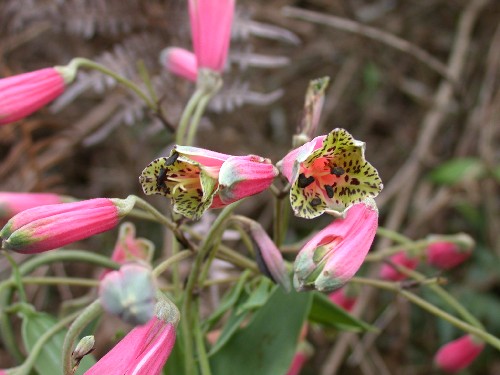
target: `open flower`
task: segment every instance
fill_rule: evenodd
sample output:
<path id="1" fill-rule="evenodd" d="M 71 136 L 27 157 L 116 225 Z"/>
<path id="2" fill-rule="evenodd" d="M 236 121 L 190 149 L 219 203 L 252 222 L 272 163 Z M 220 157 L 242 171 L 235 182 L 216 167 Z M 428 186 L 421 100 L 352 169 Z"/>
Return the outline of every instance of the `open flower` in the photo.
<path id="1" fill-rule="evenodd" d="M 176 307 L 171 302 L 167 303 L 161 299 L 156 306 L 155 316 L 145 325 L 136 327 L 131 331 L 110 351 L 85 373 L 85 375 L 100 375 L 104 374 L 115 375 L 131 374 L 138 375 L 158 375 L 162 373 L 162 370 L 170 354 L 175 343 L 176 335 L 176 329 L 179 319 L 179 313 Z"/>
<path id="2" fill-rule="evenodd" d="M 54 249 L 111 229 L 117 225 L 120 219 L 128 213 L 133 207 L 133 197 L 124 200 L 101 198 L 69 203 L 64 203 L 40 206 L 25 210 L 11 218 L 0 232 L 0 236 L 3 240 L 2 248 L 22 253 L 37 253 Z"/>
<path id="3" fill-rule="evenodd" d="M 439 349 L 434 358 L 434 363 L 441 369 L 447 372 L 453 373 L 458 372 L 467 367 L 477 358 L 484 348 L 484 343 L 470 335 L 466 335 L 446 344 Z"/>
<path id="4" fill-rule="evenodd" d="M 382 190 L 383 186 L 376 169 L 371 164 L 365 160 L 364 153 L 365 144 L 354 139 L 346 130 L 337 128 L 325 136 L 320 136 L 287 154 L 278 164 L 283 174 L 291 183 L 290 198 L 292 207 L 296 216 L 310 219 L 318 216 L 325 212 L 339 213 L 352 204 L 377 195 Z"/>
<path id="5" fill-rule="evenodd" d="M 199 219 L 205 210 L 209 208 L 220 208 L 245 197 L 259 193 L 268 188 L 278 172 L 269 160 L 256 155 L 238 156 L 232 156 L 195 147 L 185 146 L 175 146 L 169 157 L 159 158 L 150 163 L 141 173 L 139 180 L 146 195 L 159 194 L 172 198 L 174 211 L 192 219 Z"/>
<path id="6" fill-rule="evenodd" d="M 420 260 L 416 257 L 409 256 L 406 251 L 401 251 L 389 257 L 390 263 L 383 264 L 380 270 L 380 277 L 383 279 L 393 281 L 400 281 L 406 279 L 407 275 L 397 270 L 393 265 L 400 266 L 404 267 L 410 270 L 415 270 Z"/>
<path id="7" fill-rule="evenodd" d="M 340 288 L 356 273 L 361 266 L 372 244 L 378 225 L 378 212 L 375 203 L 371 198 L 350 207 L 347 211 L 345 219 L 336 219 L 328 226 L 316 234 L 310 241 L 306 243 L 297 256 L 294 265 L 295 274 L 294 283 L 295 288 L 299 290 L 315 289 L 327 292 Z"/>
<path id="8" fill-rule="evenodd" d="M 197 65 L 196 56 L 191 52 L 187 50 L 181 48 L 175 47 L 170 47 L 163 50 L 160 56 L 160 61 L 163 66 L 172 73 L 179 76 L 187 79 L 195 83 L 197 79 Z"/>
<path id="9" fill-rule="evenodd" d="M 19 120 L 27 116 L 41 108 L 59 96 L 64 92 L 66 85 L 74 79 L 76 73 L 73 68 L 65 67 L 53 67 L 0 79 L 0 125 L 11 123 Z"/>
<path id="10" fill-rule="evenodd" d="M 235 4 L 235 0 L 189 0 L 189 9 L 193 47 L 197 62 L 198 68 L 206 68 L 216 72 L 221 72 L 224 68 L 228 53 L 230 42 L 231 30 Z"/>

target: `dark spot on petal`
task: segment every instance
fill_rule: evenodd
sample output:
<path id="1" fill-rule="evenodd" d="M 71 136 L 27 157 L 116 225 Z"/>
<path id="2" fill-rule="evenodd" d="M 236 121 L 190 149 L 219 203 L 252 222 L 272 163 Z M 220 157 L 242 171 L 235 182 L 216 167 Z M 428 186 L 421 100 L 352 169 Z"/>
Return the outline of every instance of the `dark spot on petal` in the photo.
<path id="1" fill-rule="evenodd" d="M 345 170 L 341 167 L 332 167 L 330 173 L 338 177 L 342 176 L 345 172 Z"/>
<path id="2" fill-rule="evenodd" d="M 321 204 L 321 199 L 317 197 L 313 198 L 310 202 L 310 204 L 313 208 L 314 207 L 318 205 Z"/>
<path id="3" fill-rule="evenodd" d="M 298 178 L 298 187 L 301 188 L 305 188 L 311 184 L 315 181 L 314 177 L 310 176 L 311 177 L 304 177 L 306 176 L 302 173 L 301 173 Z"/>
<path id="4" fill-rule="evenodd" d="M 170 166 L 170 165 L 174 164 L 179 156 L 179 153 L 174 151 L 174 153 L 166 160 L 165 164 L 166 166 Z"/>
<path id="5" fill-rule="evenodd" d="M 329 198 L 333 198 L 334 194 L 334 192 L 333 187 L 329 185 L 325 185 L 324 187 L 326 191 L 327 195 Z"/>

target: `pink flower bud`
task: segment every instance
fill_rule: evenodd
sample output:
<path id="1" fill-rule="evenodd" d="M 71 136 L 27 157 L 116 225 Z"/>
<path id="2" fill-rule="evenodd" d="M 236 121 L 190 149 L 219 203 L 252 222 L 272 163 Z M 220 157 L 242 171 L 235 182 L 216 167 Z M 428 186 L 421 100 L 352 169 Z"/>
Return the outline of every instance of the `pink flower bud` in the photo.
<path id="1" fill-rule="evenodd" d="M 357 296 L 349 294 L 345 285 L 344 287 L 329 294 L 328 296 L 331 302 L 342 308 L 347 312 L 351 312 L 357 300 Z M 350 284 L 346 285 L 349 286 Z"/>
<path id="2" fill-rule="evenodd" d="M 175 146 L 169 158 L 160 158 L 153 161 L 143 170 L 139 180 L 142 185 L 144 193 L 148 195 L 155 194 L 163 195 L 172 199 L 174 211 L 192 219 L 198 219 L 209 207 L 220 208 L 245 197 L 259 193 L 269 187 L 278 172 L 268 159 L 253 155 L 243 156 L 232 156 L 200 148 L 187 146 Z"/>
<path id="3" fill-rule="evenodd" d="M 161 52 L 160 59 L 161 64 L 169 71 L 174 74 L 187 79 L 191 81 L 196 82 L 198 73 L 196 57 L 193 53 L 184 49 L 175 47 L 170 47 L 165 49 Z"/>
<path id="4" fill-rule="evenodd" d="M 53 204 L 62 203 L 63 201 L 59 195 L 48 193 L 28 193 L 6 192 L 0 192 L 0 222 L 9 220 L 13 216 L 27 209 L 39 206 Z"/>
<path id="5" fill-rule="evenodd" d="M 120 374 L 151 375 L 160 375 L 175 343 L 176 335 L 176 327 L 179 319 L 179 315 L 178 311 L 173 304 L 160 300 L 156 306 L 155 316 L 145 325 L 136 327 L 131 331 L 110 351 L 85 373 L 85 375 Z"/>
<path id="6" fill-rule="evenodd" d="M 411 270 L 415 270 L 419 262 L 418 258 L 414 257 L 410 257 L 404 250 L 393 255 L 389 258 L 390 262 L 396 265 L 402 266 Z M 383 264 L 380 270 L 380 277 L 383 279 L 393 281 L 400 281 L 406 279 L 407 277 L 405 274 L 400 272 L 394 267 L 390 264 Z"/>
<path id="7" fill-rule="evenodd" d="M 197 62 L 198 68 L 207 68 L 216 72 L 221 72 L 224 68 L 228 52 L 230 41 L 232 23 L 234 12 L 235 0 L 189 0 L 189 9 L 193 47 Z"/>
<path id="8" fill-rule="evenodd" d="M 426 260 L 428 264 L 440 269 L 447 270 L 455 267 L 462 263 L 471 256 L 474 245 L 474 241 L 467 234 L 459 234 L 459 241 L 458 243 L 443 241 L 431 243 L 426 250 Z M 430 237 L 431 240 L 434 237 Z"/>
<path id="9" fill-rule="evenodd" d="M 458 372 L 467 367 L 476 359 L 484 348 L 484 344 L 470 335 L 466 335 L 446 344 L 439 349 L 434 358 L 434 363 L 442 370 L 452 373 Z"/>
<path id="10" fill-rule="evenodd" d="M 27 116 L 41 108 L 56 98 L 64 92 L 66 84 L 74 78 L 74 76 L 69 75 L 64 71 L 64 67 L 56 67 L 54 68 L 47 68 L 6 78 L 0 79 L 0 125 L 11 123 L 19 120 Z"/>
<path id="11" fill-rule="evenodd" d="M 247 219 L 251 224 L 249 225 L 250 233 L 257 245 L 256 257 L 258 266 L 262 273 L 269 277 L 270 279 L 279 284 L 288 292 L 291 291 L 290 278 L 286 270 L 285 264 L 281 253 L 274 243 L 259 223 Z"/>
<path id="12" fill-rule="evenodd" d="M 3 240 L 3 248 L 22 253 L 37 253 L 58 248 L 111 229 L 117 225 L 121 217 L 127 214 L 133 207 L 133 197 L 124 200 L 100 198 L 76 202 L 40 206 L 23 211 L 11 218 L 0 232 L 0 236 Z"/>
<path id="13" fill-rule="evenodd" d="M 117 315 L 126 322 L 135 325 L 144 324 L 152 318 L 156 300 L 156 285 L 151 271 L 149 267 L 143 265 L 130 263 L 123 265 L 118 271 L 114 271 L 107 273 L 99 285 L 99 299 L 105 311 Z"/>
<path id="14" fill-rule="evenodd" d="M 294 282 L 295 288 L 299 290 L 316 289 L 320 291 L 332 291 L 344 285 L 360 268 L 374 239 L 378 225 L 378 212 L 374 201 L 367 199 L 361 203 L 353 205 L 347 211 L 345 218 L 336 219 L 328 226 L 315 235 L 302 249 L 297 256 L 294 266 L 295 275 Z"/>

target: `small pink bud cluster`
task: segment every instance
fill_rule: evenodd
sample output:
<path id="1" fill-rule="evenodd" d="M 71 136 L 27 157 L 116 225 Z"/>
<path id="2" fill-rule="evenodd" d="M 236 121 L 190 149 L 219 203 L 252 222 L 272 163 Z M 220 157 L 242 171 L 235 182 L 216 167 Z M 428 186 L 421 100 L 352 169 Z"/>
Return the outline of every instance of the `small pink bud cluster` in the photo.
<path id="1" fill-rule="evenodd" d="M 390 263 L 383 264 L 380 270 L 380 277 L 383 279 L 393 281 L 400 281 L 406 279 L 407 275 L 402 272 L 398 271 L 395 266 L 401 266 L 410 270 L 415 270 L 419 262 L 418 258 L 409 256 L 406 251 L 402 251 L 392 255 L 389 259 Z"/>
<path id="2" fill-rule="evenodd" d="M 470 335 L 466 335 L 446 344 L 437 351 L 433 362 L 441 369 L 450 373 L 456 373 L 466 368 L 477 358 L 484 348 L 484 343 Z"/>

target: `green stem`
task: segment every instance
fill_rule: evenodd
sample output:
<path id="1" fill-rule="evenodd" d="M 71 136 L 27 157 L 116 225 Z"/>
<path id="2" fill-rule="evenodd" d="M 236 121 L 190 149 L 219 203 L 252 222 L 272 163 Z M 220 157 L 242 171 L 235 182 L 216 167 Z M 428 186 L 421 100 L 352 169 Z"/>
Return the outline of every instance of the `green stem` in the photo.
<path id="1" fill-rule="evenodd" d="M 72 375 L 72 359 L 71 354 L 73 350 L 74 344 L 76 339 L 87 325 L 101 314 L 103 309 L 98 299 L 91 304 L 82 312 L 79 313 L 78 316 L 71 325 L 65 337 L 64 341 L 62 354 L 63 370 L 63 375 Z"/>
<path id="2" fill-rule="evenodd" d="M 19 273 L 23 276 L 29 274 L 42 265 L 58 262 L 68 261 L 89 263 L 112 269 L 118 269 L 119 265 L 115 262 L 104 256 L 86 251 L 78 250 L 56 250 L 43 253 L 29 259 L 19 266 Z M 23 356 L 19 349 L 12 329 L 12 325 L 7 315 L 0 308 L 0 333 L 4 346 L 11 355 L 19 362 L 23 361 Z M 15 285 L 13 278 L 0 283 L 0 306 L 9 306 L 12 294 L 10 289 Z"/>
<path id="3" fill-rule="evenodd" d="M 57 285 L 74 286 L 91 287 L 95 287 L 99 286 L 99 281 L 92 279 L 77 278 L 61 277 L 26 277 L 22 279 L 23 283 L 27 284 L 46 285 Z"/>
<path id="4" fill-rule="evenodd" d="M 157 106 L 135 83 L 128 79 L 118 74 L 104 66 L 91 60 L 84 58 L 75 58 L 69 63 L 68 67 L 74 67 L 77 69 L 80 67 L 96 70 L 111 77 L 126 87 L 130 89 L 138 95 L 153 111 L 157 111 Z"/>
<path id="5" fill-rule="evenodd" d="M 197 88 L 193 95 L 192 95 L 185 108 L 182 114 L 180 122 L 177 130 L 176 137 L 176 144 L 184 144 L 184 142 L 188 128 L 189 121 L 192 115 L 193 111 L 196 107 L 200 99 L 204 94 L 204 90 Z"/>
<path id="6" fill-rule="evenodd" d="M 377 229 L 377 235 L 393 240 L 395 242 L 403 244 L 414 242 L 411 239 L 399 233 L 389 229 L 382 227 L 379 226 Z"/>
<path id="7" fill-rule="evenodd" d="M 353 277 L 350 282 L 368 285 L 387 290 L 400 294 L 411 302 L 417 305 L 423 309 L 447 321 L 451 324 L 464 331 L 480 338 L 494 347 L 498 350 L 500 350 L 500 339 L 494 336 L 480 328 L 471 325 L 459 319 L 431 304 L 415 294 L 401 288 L 401 284 L 357 277 Z"/>
<path id="8" fill-rule="evenodd" d="M 202 96 L 191 119 L 186 140 L 186 145 L 192 145 L 199 125 L 200 120 L 203 114 L 208 103 L 213 96 L 216 92 L 208 93 Z"/>
<path id="9" fill-rule="evenodd" d="M 194 254 L 191 250 L 185 250 L 180 252 L 179 252 L 164 261 L 154 268 L 153 273 L 154 277 L 158 277 L 160 275 L 172 265 L 190 257 Z"/>
<path id="10" fill-rule="evenodd" d="M 193 343 L 192 341 L 194 336 L 192 331 L 193 325 L 192 319 L 199 319 L 199 316 L 194 316 L 194 312 L 192 308 L 193 293 L 199 277 L 202 264 L 209 252 L 212 248 L 212 244 L 225 222 L 239 202 L 235 202 L 225 207 L 213 223 L 203 242 L 197 255 L 196 256 L 193 266 L 190 272 L 185 290 L 183 303 L 182 306 L 182 313 L 185 318 L 181 320 L 184 342 L 184 352 L 186 360 L 185 363 L 185 374 L 194 374 L 193 363 L 188 359 L 193 358 Z"/>
<path id="11" fill-rule="evenodd" d="M 5 251 L 4 254 L 10 264 L 12 269 L 12 273 L 11 278 L 16 286 L 17 289 L 19 294 L 19 298 L 21 302 L 26 303 L 27 303 L 27 299 L 25 291 L 22 283 L 22 279 L 20 271 L 18 266 L 14 259 L 11 257 L 9 253 Z"/>
<path id="12" fill-rule="evenodd" d="M 177 229 L 177 225 L 166 217 L 155 208 L 147 202 L 141 198 L 139 197 L 135 197 L 136 199 L 135 205 L 146 211 L 152 215 L 156 220 L 158 222 L 162 224 L 171 230 L 175 233 Z"/>
<path id="13" fill-rule="evenodd" d="M 78 311 L 60 320 L 54 325 L 45 332 L 38 340 L 31 350 L 29 354 L 26 358 L 23 364 L 15 369 L 9 370 L 9 374 L 22 375 L 28 375 L 31 371 L 38 356 L 46 343 L 58 332 L 66 327 L 66 325 L 72 321 L 79 316 L 81 312 Z"/>
<path id="14" fill-rule="evenodd" d="M 196 301 L 194 311 L 194 315 L 196 318 L 193 323 L 194 323 L 194 328 L 196 349 L 198 357 L 200 367 L 201 371 L 201 375 L 211 375 L 211 372 L 208 358 L 205 344 L 203 334 L 201 327 L 200 322 L 198 318 L 200 316 L 199 311 L 199 300 Z"/>

